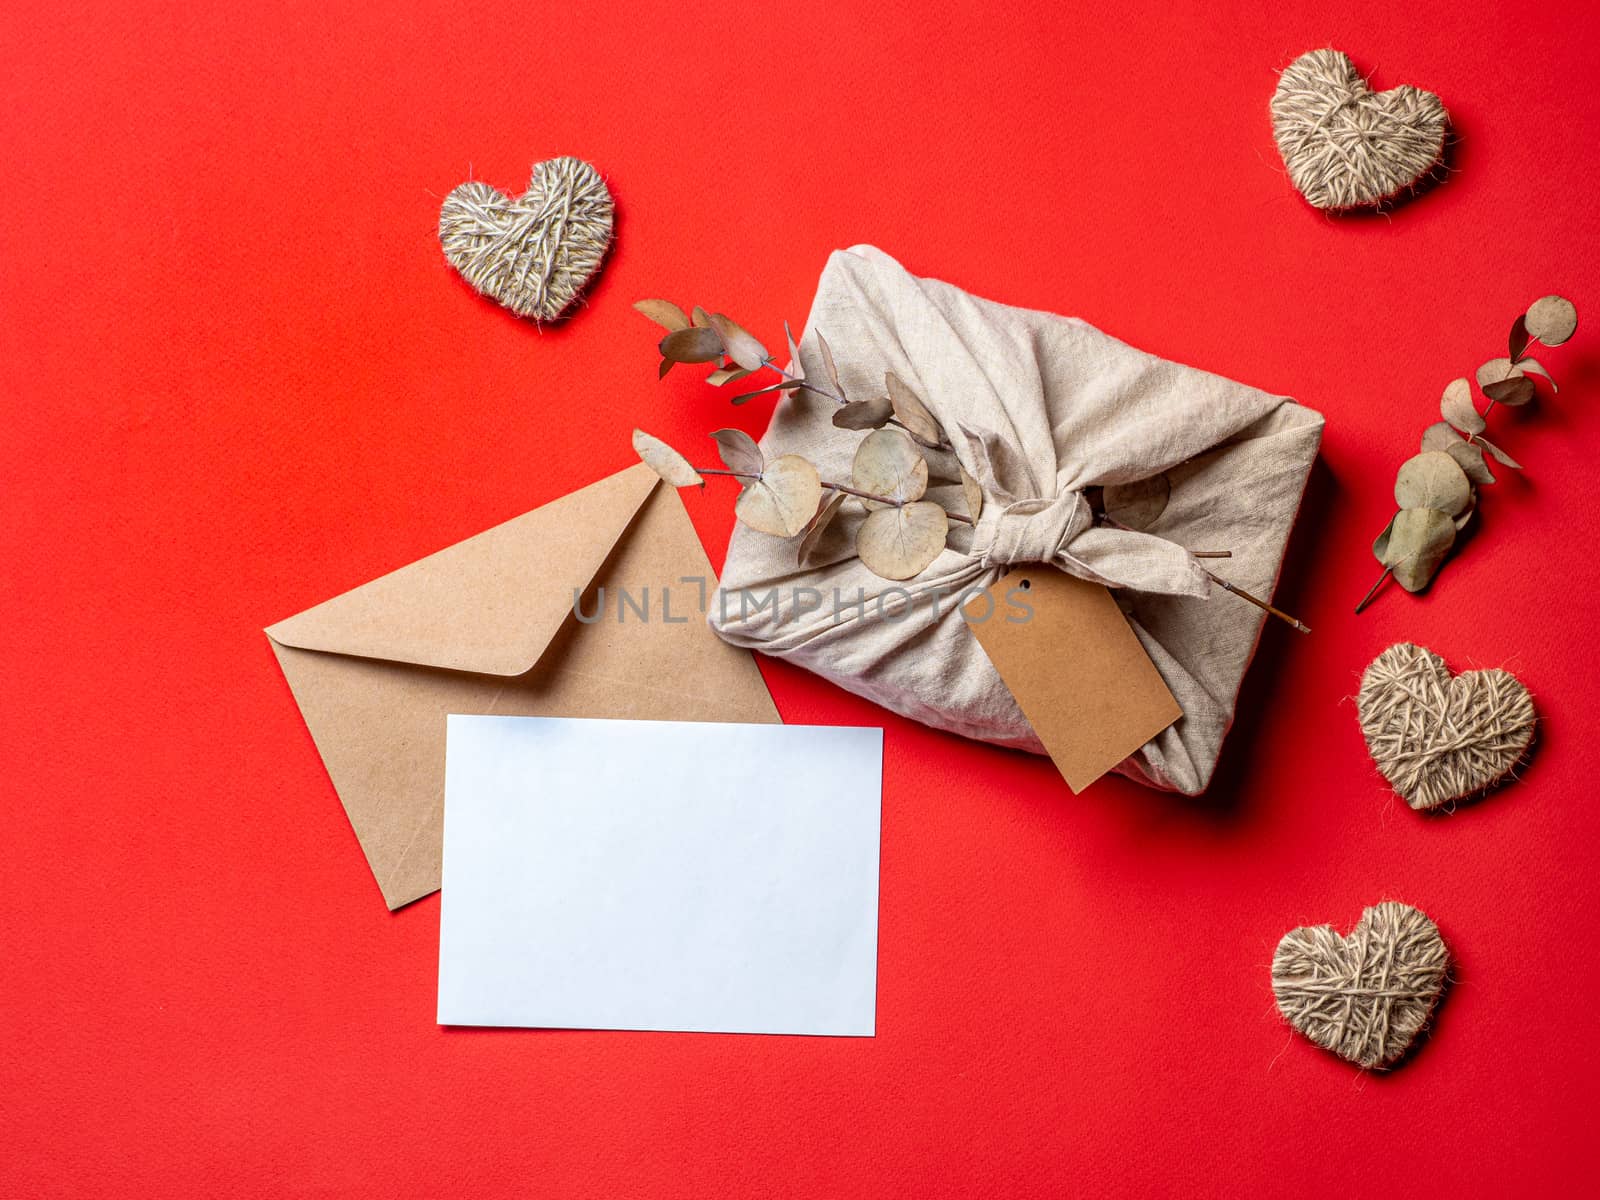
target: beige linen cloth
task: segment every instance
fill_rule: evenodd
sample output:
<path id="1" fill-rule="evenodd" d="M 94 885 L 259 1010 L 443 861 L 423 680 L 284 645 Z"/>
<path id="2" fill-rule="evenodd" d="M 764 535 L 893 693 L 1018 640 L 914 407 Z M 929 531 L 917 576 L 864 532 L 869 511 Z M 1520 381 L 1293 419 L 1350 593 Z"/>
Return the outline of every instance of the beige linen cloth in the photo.
<path id="1" fill-rule="evenodd" d="M 1042 753 L 1043 747 L 966 623 L 956 601 L 963 592 L 989 587 L 1014 564 L 1040 562 L 1113 587 L 1142 641 L 1185 716 L 1118 767 L 1118 772 L 1161 788 L 1199 794 L 1211 779 L 1265 615 L 1214 586 L 1186 549 L 1229 549 L 1233 557 L 1212 563 L 1219 576 L 1263 598 L 1270 598 L 1323 427 L 1322 416 L 1285 398 L 1142 353 L 1076 319 L 988 302 L 942 282 L 917 278 L 876 248 L 860 246 L 830 255 L 798 351 L 808 377 L 823 378 L 817 333 L 827 339 L 849 399 L 882 395 L 886 370 L 908 382 L 944 426 L 958 462 L 984 487 L 985 504 L 976 530 L 955 522 L 945 551 L 914 580 L 894 584 L 865 569 L 851 549 L 863 511 L 849 502 L 806 569 L 796 568 L 796 543 L 737 525 L 709 620 L 727 641 L 799 664 L 849 690 L 923 723 L 991 743 Z M 861 434 L 834 428 L 832 401 L 801 391 L 780 402 L 761 444 L 769 458 L 794 452 L 812 459 L 826 480 L 846 482 Z M 1165 472 L 1172 486 L 1168 507 L 1146 533 L 1094 527 L 1083 488 L 1136 481 Z M 929 496 L 953 512 L 966 512 L 952 456 L 932 453 Z"/>

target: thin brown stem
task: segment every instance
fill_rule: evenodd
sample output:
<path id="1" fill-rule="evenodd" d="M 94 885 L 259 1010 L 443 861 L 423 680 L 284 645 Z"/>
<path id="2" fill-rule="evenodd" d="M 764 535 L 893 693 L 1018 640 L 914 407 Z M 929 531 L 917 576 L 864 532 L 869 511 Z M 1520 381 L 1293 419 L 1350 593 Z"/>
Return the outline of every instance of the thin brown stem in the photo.
<path id="1" fill-rule="evenodd" d="M 1380 587 L 1390 576 L 1393 570 L 1393 566 L 1386 566 L 1384 571 L 1367 592 L 1355 609 L 1355 614 L 1359 615 L 1370 603 Z"/>
<path id="2" fill-rule="evenodd" d="M 1208 577 L 1225 590 L 1245 600 L 1294 628 L 1301 633 L 1310 633 L 1311 629 L 1296 618 L 1212 573 L 1207 570 Z"/>
<path id="3" fill-rule="evenodd" d="M 813 384 L 802 375 L 792 375 L 769 358 L 762 365 L 774 371 L 784 380 L 802 380 L 803 390 L 809 390 L 842 406 L 850 402 L 841 394 L 836 394 Z M 885 424 L 893 425 L 910 434 L 909 428 L 896 417 L 890 415 Z M 953 452 L 953 447 L 947 439 L 942 439 L 938 445 L 930 448 L 946 452 Z"/>
<path id="4" fill-rule="evenodd" d="M 833 401 L 842 406 L 848 402 L 844 396 L 835 394 L 817 386 L 801 375 L 791 375 L 787 370 L 778 366 L 774 360 L 769 358 L 761 365 L 774 371 L 784 380 L 801 380 L 804 388 Z"/>
<path id="5" fill-rule="evenodd" d="M 1310 629 L 1294 617 L 1206 570 L 1207 576 L 1225 590 L 1245 600 L 1303 633 L 1311 633 Z M 1217 551 L 1185 551 L 1195 559 L 1231 558 L 1231 550 Z M 1100 519 L 1105 525 L 1129 532 L 1140 532 L 1108 515 L 1101 512 Z"/>

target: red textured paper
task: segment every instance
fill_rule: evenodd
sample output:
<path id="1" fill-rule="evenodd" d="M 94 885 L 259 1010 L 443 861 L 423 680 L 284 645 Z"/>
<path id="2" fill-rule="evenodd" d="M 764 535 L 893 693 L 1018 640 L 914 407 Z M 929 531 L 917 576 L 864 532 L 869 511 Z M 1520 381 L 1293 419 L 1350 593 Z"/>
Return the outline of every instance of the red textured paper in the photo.
<path id="1" fill-rule="evenodd" d="M 1594 465 L 1600 458 L 1600 271 L 1593 186 L 1600 159 L 1600 25 L 1582 6 L 1515 3 L 1058 4 L 695 6 L 316 3 L 9 4 L 0 41 L 0 497 L 5 903 L 0 906 L 0 1195 L 546 1195 L 563 1197 L 1571 1194 L 1593 1178 L 1600 818 L 1589 729 L 1600 701 Z M 1299 398 L 1330 418 L 1281 598 L 1317 632 L 1268 629 L 1212 793 L 1189 801 L 1110 779 L 1073 798 L 1047 761 L 983 748 L 910 724 L 781 664 L 764 668 L 787 720 L 886 725 L 878 1030 L 875 1040 L 442 1030 L 434 1024 L 437 899 L 386 913 L 260 627 L 626 465 L 635 424 L 682 445 L 725 423 L 760 432 L 766 407 L 734 409 L 686 369 L 659 385 L 638 296 L 714 303 L 769 337 L 803 315 L 827 252 L 860 240 L 990 298 L 1078 315 L 1145 349 Z M 1493 417 L 1494 437 L 1531 469 L 1486 496 L 1480 530 L 1426 599 L 1390 594 L 1356 620 L 1393 479 L 1450 377 L 1497 353 L 1515 311 L 1550 289 L 1572 296 L 1588 325 L 1549 360 L 1561 398 Z M 1406 637 L 1461 665 L 1506 665 L 1527 681 L 1543 714 L 1539 751 L 1518 786 L 1443 820 L 1411 814 L 1372 773 L 1349 700 L 1366 661 Z M 1387 85 L 1423 84 L 1445 97 L 1461 139 L 1452 180 L 1391 217 L 1328 219 L 1288 188 L 1267 124 L 1275 68 L 1330 42 Z M 1431 1038 L 1400 1072 L 1368 1078 L 1289 1033 L 1274 1013 L 1266 970 L 1278 936 L 1300 922 L 1349 923 L 1381 896 L 1419 904 L 1449 939 L 1456 978 Z M 468 176 L 520 191 L 532 160 L 564 152 L 599 164 L 619 199 L 619 245 L 583 314 L 541 331 L 475 296 L 444 263 L 434 235 L 439 199 Z M 731 526 L 731 494 L 717 483 L 687 503 L 716 562 Z"/>

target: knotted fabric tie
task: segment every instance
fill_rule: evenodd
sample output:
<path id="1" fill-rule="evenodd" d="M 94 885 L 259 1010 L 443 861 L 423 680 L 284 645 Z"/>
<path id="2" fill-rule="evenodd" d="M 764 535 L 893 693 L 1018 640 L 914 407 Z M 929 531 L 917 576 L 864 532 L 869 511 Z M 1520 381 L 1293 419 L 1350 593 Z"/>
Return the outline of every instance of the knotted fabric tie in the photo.
<path id="1" fill-rule="evenodd" d="M 1052 499 L 1029 499 L 1013 501 L 1002 510 L 994 527 L 992 540 L 984 551 L 983 562 L 986 567 L 1001 567 L 1031 562 L 1053 563 L 1064 548 L 1094 523 L 1089 504 L 1080 491 L 1067 491 Z"/>
<path id="2" fill-rule="evenodd" d="M 961 425 L 957 427 L 972 454 L 969 470 L 989 500 L 980 519 L 972 553 L 986 569 L 999 569 L 1030 562 L 1046 563 L 1091 582 L 1150 593 L 1203 597 L 1210 594 L 1210 575 L 1186 549 L 1156 535 L 1125 529 L 1100 527 L 1081 489 L 1067 489 L 1050 498 L 1019 498 L 999 481 L 1006 476 L 1018 481 L 1026 472 L 1017 468 L 1018 455 L 993 434 Z"/>
<path id="3" fill-rule="evenodd" d="M 1163 538 L 1143 532 L 1096 526 L 1091 508 L 1081 491 L 1066 491 L 1051 499 L 1011 500 L 990 524 L 990 540 L 974 551 L 986 568 L 1002 568 L 1025 563 L 1045 563 L 1092 582 L 1151 593 L 1203 597 L 1209 594 L 1211 580 L 1199 563 L 1183 548 Z"/>

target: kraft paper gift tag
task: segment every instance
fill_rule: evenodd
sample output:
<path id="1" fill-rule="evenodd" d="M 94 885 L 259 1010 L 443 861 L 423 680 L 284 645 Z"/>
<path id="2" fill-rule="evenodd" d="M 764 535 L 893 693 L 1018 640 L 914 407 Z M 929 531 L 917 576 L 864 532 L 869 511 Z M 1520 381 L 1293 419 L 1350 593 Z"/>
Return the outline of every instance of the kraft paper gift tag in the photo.
<path id="1" fill-rule="evenodd" d="M 972 619 L 972 630 L 1060 772 L 1075 795 L 1122 762 L 1181 717 L 1183 712 L 1107 588 L 1038 564 L 1038 569 L 1014 572 L 990 588 L 987 605 L 974 598 L 965 608 Z"/>

